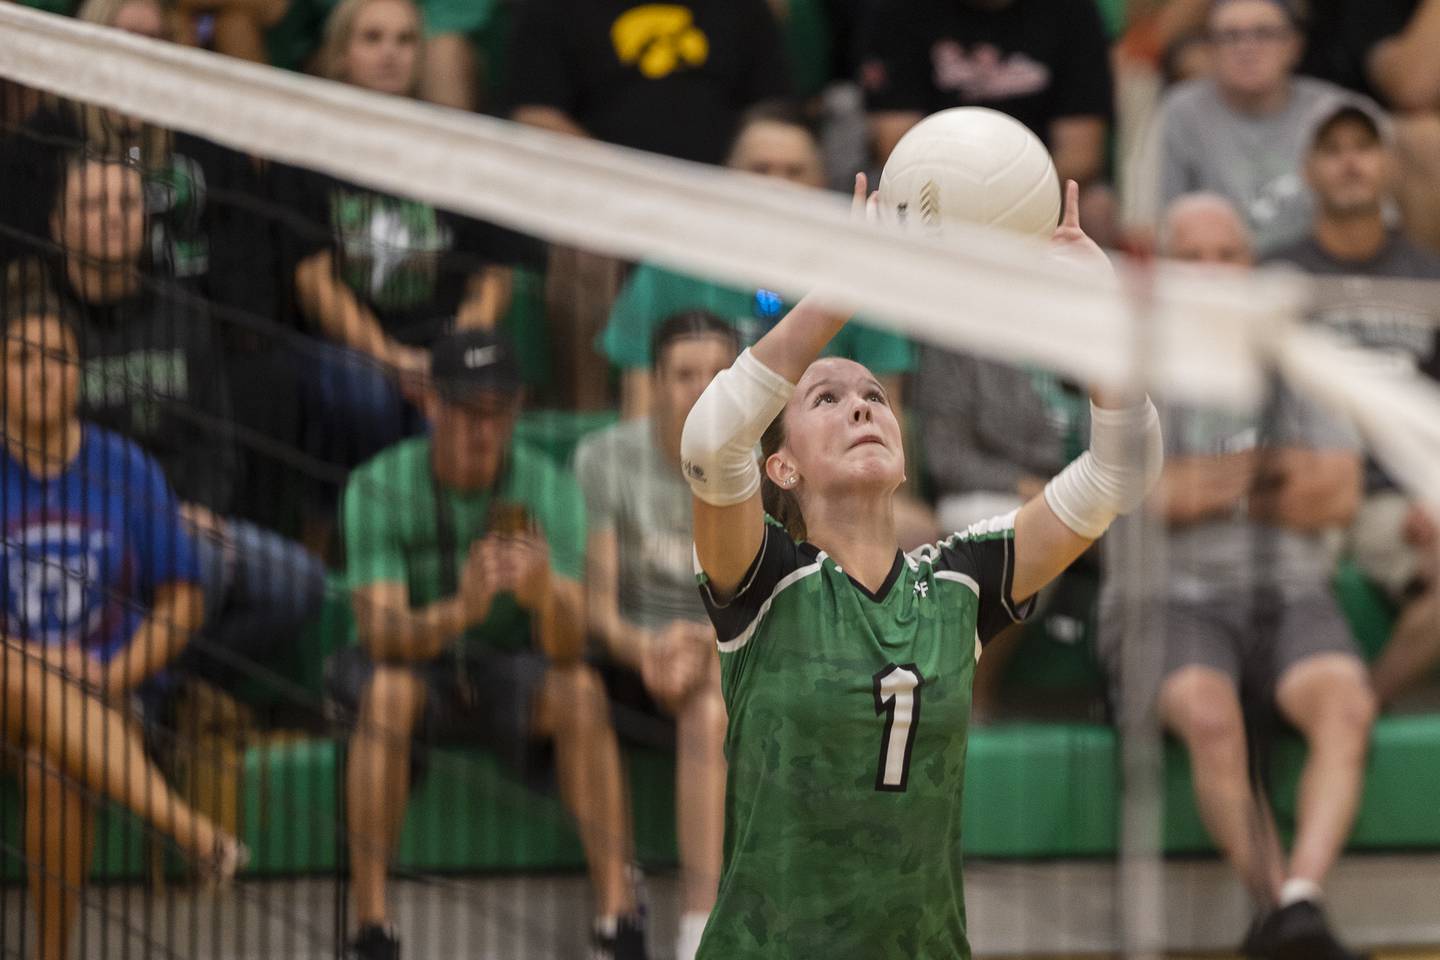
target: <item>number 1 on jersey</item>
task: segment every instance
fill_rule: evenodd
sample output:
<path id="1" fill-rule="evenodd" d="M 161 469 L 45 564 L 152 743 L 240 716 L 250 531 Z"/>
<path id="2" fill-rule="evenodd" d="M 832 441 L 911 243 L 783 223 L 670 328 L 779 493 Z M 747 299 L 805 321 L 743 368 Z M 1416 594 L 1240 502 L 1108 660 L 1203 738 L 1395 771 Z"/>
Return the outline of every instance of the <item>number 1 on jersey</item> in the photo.
<path id="1" fill-rule="evenodd" d="M 885 714 L 886 720 L 879 758 L 875 790 L 887 792 L 904 792 L 907 788 L 912 749 L 920 716 L 921 694 L 924 678 L 914 663 L 899 665 L 891 663 L 873 676 L 876 715 Z"/>

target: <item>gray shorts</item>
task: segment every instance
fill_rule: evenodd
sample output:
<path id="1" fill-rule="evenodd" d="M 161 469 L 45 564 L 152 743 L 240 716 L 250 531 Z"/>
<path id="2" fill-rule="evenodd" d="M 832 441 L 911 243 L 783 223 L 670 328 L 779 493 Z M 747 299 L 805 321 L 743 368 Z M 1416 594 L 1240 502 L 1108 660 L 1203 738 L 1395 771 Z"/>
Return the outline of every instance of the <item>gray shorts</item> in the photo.
<path id="1" fill-rule="evenodd" d="M 1292 667 L 1310 658 L 1331 653 L 1361 658 L 1341 610 L 1329 590 L 1320 590 L 1287 598 L 1273 593 L 1238 600 L 1218 598 L 1212 603 L 1172 597 L 1163 603 L 1163 648 L 1152 698 L 1165 678 L 1188 666 L 1204 666 L 1228 676 L 1238 690 L 1269 704 L 1280 680 Z M 1099 655 L 1111 683 L 1112 703 L 1118 703 L 1120 668 L 1120 630 L 1106 628 L 1115 622 L 1112 603 L 1102 605 L 1102 625 Z"/>

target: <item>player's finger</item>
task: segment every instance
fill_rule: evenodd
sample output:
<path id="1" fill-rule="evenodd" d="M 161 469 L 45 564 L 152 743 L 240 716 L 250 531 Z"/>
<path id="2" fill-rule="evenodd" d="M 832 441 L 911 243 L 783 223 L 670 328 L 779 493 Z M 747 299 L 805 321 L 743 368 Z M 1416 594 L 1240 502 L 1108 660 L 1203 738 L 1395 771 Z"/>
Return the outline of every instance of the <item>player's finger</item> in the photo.
<path id="1" fill-rule="evenodd" d="M 1062 226 L 1080 228 L 1079 199 L 1079 185 L 1074 179 L 1066 180 L 1064 211 Z"/>
<path id="2" fill-rule="evenodd" d="M 870 194 L 866 202 L 866 221 L 872 223 L 878 223 L 880 214 L 880 195 L 878 190 Z"/>
<path id="3" fill-rule="evenodd" d="M 857 215 L 864 213 L 866 206 L 866 200 L 868 192 L 868 183 L 866 174 L 862 172 L 856 172 L 852 194 L 852 214 Z"/>

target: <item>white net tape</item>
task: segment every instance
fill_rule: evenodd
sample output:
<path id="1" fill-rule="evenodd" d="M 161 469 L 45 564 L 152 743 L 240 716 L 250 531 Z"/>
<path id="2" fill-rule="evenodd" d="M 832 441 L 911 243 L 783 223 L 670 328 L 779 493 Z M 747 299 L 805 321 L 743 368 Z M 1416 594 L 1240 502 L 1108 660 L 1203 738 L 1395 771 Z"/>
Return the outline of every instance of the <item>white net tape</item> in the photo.
<path id="1" fill-rule="evenodd" d="M 1287 377 L 1356 423 L 1399 482 L 1440 502 L 1440 393 L 1419 384 L 1418 375 L 1365 373 L 1365 362 L 1302 331 L 1297 321 L 1307 301 L 1307 283 L 1293 274 L 1233 276 L 1162 263 L 1150 273 L 1122 262 L 1119 288 L 1104 277 L 1079 277 L 1056 270 L 1033 241 L 979 228 L 948 228 L 944 242 L 853 222 L 843 201 L 745 175 L 550 133 L 256 65 L 3 3 L 0 7 L 0 76 L 76 100 L 97 104 L 268 158 L 299 164 L 594 252 L 656 262 L 723 281 L 764 285 L 794 297 L 819 288 L 854 305 L 872 320 L 923 341 L 1012 363 L 1033 363 L 1091 383 L 1124 383 L 1145 365 L 1149 382 L 1173 400 L 1241 407 L 1256 401 L 1263 361 L 1277 356 Z M 1144 297 L 1125 296 L 1143 285 Z"/>
<path id="2" fill-rule="evenodd" d="M 1088 381 L 1114 381 L 1129 374 L 1132 311 L 1120 294 L 1099 280 L 1062 276 L 1043 263 L 1033 242 L 988 230 L 952 230 L 945 244 L 916 236 L 901 236 L 851 222 L 847 205 L 836 198 L 722 170 L 559 135 L 271 69 L 7 5 L 0 7 L 0 74 L 40 89 L 111 108 L 255 154 L 309 167 L 599 253 L 658 262 L 720 280 L 761 284 L 793 296 L 822 288 L 918 339 L 1014 362 L 1033 362 Z M 1295 282 L 1265 278 L 1219 284 L 1163 271 L 1156 287 L 1157 380 L 1190 399 L 1244 400 L 1255 394 L 1252 337 L 1296 312 L 1302 294 Z"/>

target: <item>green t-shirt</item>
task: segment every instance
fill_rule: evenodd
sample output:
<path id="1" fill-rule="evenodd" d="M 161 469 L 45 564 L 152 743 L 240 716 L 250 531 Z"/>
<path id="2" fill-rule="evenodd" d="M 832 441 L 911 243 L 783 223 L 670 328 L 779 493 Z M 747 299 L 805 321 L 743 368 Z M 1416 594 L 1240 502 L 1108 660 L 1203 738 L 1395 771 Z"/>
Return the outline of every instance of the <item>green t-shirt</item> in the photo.
<path id="1" fill-rule="evenodd" d="M 778 294 L 765 290 L 743 290 L 730 288 L 648 264 L 638 265 L 614 302 L 607 325 L 598 339 L 598 349 L 621 368 L 647 368 L 651 365 L 650 349 L 652 333 L 665 319 L 680 311 L 702 309 L 715 313 L 735 325 L 743 346 L 751 346 L 783 317 L 790 307 Z M 828 344 L 826 355 L 845 357 L 865 365 L 873 374 L 882 375 L 910 372 L 915 366 L 914 348 L 905 338 L 852 321 Z"/>
<path id="2" fill-rule="evenodd" d="M 353 472 L 346 487 L 342 505 L 348 584 L 351 590 L 382 581 L 406 583 L 411 607 L 420 608 L 445 597 L 429 437 L 401 441 Z M 464 565 L 470 544 L 487 534 L 492 503 L 524 504 L 549 545 L 552 571 L 559 576 L 579 580 L 583 571 L 586 524 L 583 499 L 576 482 L 541 454 L 512 442 L 508 465 L 497 491 L 476 492 L 444 491 L 452 525 L 456 577 Z M 532 642 L 528 615 L 507 594 L 497 597 L 486 620 L 467 631 L 463 641 L 474 646 L 510 651 L 526 648 Z"/>
<path id="3" fill-rule="evenodd" d="M 1030 612 L 1011 603 L 1014 513 L 897 558 L 885 584 L 872 595 L 812 544 L 794 542 L 771 521 L 757 558 L 735 597 L 720 605 L 702 580 L 702 597 L 716 629 L 728 717 L 725 858 L 717 898 L 696 960 L 969 960 L 961 864 L 961 810 L 973 674 L 981 644 Z"/>

